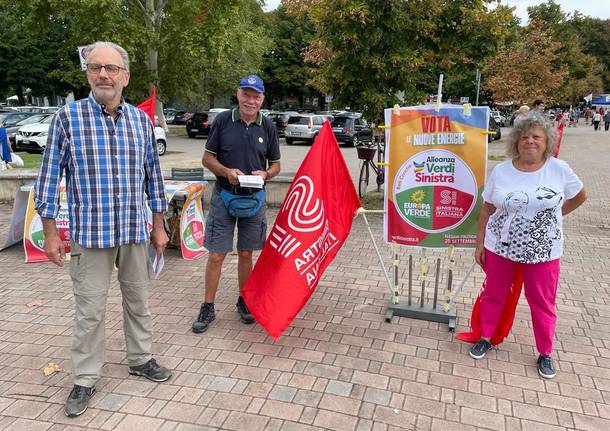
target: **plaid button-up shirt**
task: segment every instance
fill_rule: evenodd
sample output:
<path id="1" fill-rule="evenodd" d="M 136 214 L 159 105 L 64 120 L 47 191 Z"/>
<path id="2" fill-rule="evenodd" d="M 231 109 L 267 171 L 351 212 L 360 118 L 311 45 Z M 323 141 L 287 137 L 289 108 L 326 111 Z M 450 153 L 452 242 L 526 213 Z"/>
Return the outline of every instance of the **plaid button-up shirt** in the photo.
<path id="1" fill-rule="evenodd" d="M 130 243 L 141 243 L 148 239 L 145 200 L 154 214 L 167 211 L 167 205 L 152 123 L 144 112 L 124 102 L 117 108 L 118 117 L 116 122 L 90 94 L 88 98 L 71 103 L 58 110 L 49 129 L 47 143 L 35 188 L 35 207 L 41 217 L 56 218 L 59 210 L 60 182 L 65 173 L 66 180 L 71 239 L 82 246 L 89 248 L 108 248 Z"/>

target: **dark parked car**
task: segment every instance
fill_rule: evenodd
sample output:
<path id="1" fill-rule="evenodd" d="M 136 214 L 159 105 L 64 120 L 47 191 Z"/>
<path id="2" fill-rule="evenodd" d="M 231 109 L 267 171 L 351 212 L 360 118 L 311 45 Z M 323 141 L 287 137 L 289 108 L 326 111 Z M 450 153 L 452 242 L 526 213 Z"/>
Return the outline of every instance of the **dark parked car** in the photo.
<path id="1" fill-rule="evenodd" d="M 188 120 L 192 115 L 192 114 L 186 111 L 177 111 L 172 122 L 172 124 L 179 125 L 185 125 Z"/>
<path id="2" fill-rule="evenodd" d="M 493 140 L 497 140 L 501 139 L 501 129 L 500 127 L 493 117 L 490 114 L 489 121 L 489 131 L 491 132 L 495 132 L 495 135 L 488 135 L 488 142 L 490 142 Z"/>
<path id="3" fill-rule="evenodd" d="M 208 116 L 208 113 L 204 112 L 200 112 L 198 113 L 194 113 L 192 117 L 186 122 L 186 131 L 189 138 L 194 138 L 199 135 L 208 136 L 210 127 Z"/>
<path id="4" fill-rule="evenodd" d="M 285 130 L 288 123 L 288 119 L 292 116 L 300 115 L 295 111 L 273 111 L 266 115 L 273 121 L 276 126 L 277 131 L 279 137 L 285 137 Z"/>
<path id="5" fill-rule="evenodd" d="M 372 137 L 372 130 L 366 121 L 359 114 L 340 114 L 333 117 L 331 124 L 336 138 L 339 143 L 346 143 L 351 146 L 356 146 L 360 142 L 371 141 Z"/>

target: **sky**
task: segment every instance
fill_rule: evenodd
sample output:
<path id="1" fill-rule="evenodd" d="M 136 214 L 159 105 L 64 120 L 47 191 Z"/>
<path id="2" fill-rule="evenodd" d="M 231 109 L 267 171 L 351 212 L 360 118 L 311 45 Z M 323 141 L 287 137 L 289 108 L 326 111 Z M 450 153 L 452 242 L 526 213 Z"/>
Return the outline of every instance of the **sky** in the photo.
<path id="1" fill-rule="evenodd" d="M 556 0 L 556 3 L 561 4 L 562 11 L 572 13 L 576 10 L 583 14 L 596 18 L 606 19 L 610 18 L 610 1 L 606 0 Z M 541 0 L 501 0 L 502 4 L 516 7 L 515 13 L 521 20 L 522 24 L 527 23 L 527 7 L 540 4 Z M 279 4 L 281 0 L 265 0 L 266 5 L 265 10 L 267 11 L 275 9 Z"/>

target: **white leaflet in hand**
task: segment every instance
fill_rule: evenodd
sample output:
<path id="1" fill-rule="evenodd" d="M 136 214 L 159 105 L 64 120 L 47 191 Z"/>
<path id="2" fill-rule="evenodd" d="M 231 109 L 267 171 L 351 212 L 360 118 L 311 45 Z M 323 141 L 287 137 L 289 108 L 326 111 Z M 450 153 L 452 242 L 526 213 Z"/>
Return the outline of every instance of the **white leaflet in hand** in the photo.
<path id="1" fill-rule="evenodd" d="M 258 188 L 262 188 L 264 185 L 264 181 L 262 177 L 258 175 L 238 175 L 238 179 L 241 187 Z"/>
<path id="2" fill-rule="evenodd" d="M 156 249 L 150 245 L 149 249 L 149 253 L 150 273 L 151 278 L 158 279 L 161 272 L 164 266 L 164 257 L 163 253 L 157 256 Z"/>

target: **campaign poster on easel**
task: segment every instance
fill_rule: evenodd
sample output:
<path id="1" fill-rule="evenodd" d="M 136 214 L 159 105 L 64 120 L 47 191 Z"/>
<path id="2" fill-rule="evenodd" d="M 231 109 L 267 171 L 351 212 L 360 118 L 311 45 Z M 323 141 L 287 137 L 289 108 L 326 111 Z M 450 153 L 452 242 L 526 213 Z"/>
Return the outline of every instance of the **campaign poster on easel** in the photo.
<path id="1" fill-rule="evenodd" d="M 489 121 L 489 107 L 472 107 L 469 113 L 462 105 L 442 105 L 438 111 L 431 105 L 385 109 L 386 141 L 387 182 L 385 191 L 384 241 L 411 246 L 437 248 L 452 245 L 456 247 L 471 248 L 475 246 L 478 215 L 482 204 L 481 194 L 485 181 L 487 158 L 487 133 Z"/>

